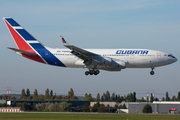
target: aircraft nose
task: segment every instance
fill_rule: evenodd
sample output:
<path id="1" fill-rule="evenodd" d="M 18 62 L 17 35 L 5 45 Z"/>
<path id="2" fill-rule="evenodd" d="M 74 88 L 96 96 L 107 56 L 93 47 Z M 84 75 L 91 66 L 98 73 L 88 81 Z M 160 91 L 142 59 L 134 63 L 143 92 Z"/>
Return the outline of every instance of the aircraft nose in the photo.
<path id="1" fill-rule="evenodd" d="M 173 63 L 177 61 L 178 59 L 175 57 L 172 59 Z"/>
<path id="2" fill-rule="evenodd" d="M 175 58 L 175 62 L 179 59 Z"/>

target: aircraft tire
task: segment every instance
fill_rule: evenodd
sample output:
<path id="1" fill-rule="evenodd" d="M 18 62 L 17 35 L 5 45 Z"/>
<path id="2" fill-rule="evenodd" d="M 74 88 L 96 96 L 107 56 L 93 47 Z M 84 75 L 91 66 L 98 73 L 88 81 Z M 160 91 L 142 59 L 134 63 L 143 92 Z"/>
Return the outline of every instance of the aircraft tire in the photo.
<path id="1" fill-rule="evenodd" d="M 87 71 L 86 70 L 85 75 L 89 75 L 89 71 Z"/>
<path id="2" fill-rule="evenodd" d="M 153 74 L 156 72 L 152 71 L 150 73 L 151 75 L 155 75 Z"/>
<path id="3" fill-rule="evenodd" d="M 94 71 L 94 75 L 98 75 L 98 72 L 96 71 Z"/>
<path id="4" fill-rule="evenodd" d="M 97 74 L 99 74 L 101 72 L 98 70 L 96 70 Z"/>
<path id="5" fill-rule="evenodd" d="M 98 75 L 99 74 L 99 70 L 95 70 L 97 71 L 94 71 L 94 75 Z"/>
<path id="6" fill-rule="evenodd" d="M 90 75 L 93 75 L 95 73 L 93 72 L 95 71 L 91 70 L 89 71 Z"/>

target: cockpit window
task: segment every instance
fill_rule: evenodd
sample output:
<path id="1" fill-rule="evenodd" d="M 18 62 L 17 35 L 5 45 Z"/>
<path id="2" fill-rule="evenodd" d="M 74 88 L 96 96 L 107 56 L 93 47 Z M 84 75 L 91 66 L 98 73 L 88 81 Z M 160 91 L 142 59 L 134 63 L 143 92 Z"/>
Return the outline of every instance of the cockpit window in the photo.
<path id="1" fill-rule="evenodd" d="M 169 54 L 168 57 L 176 58 L 173 56 L 173 55 Z"/>

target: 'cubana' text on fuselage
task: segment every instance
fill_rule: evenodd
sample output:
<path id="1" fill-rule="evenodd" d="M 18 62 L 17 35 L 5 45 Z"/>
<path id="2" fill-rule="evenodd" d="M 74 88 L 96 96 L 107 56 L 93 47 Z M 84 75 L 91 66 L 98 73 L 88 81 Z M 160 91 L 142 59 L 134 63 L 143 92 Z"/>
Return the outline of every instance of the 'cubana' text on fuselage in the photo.
<path id="1" fill-rule="evenodd" d="M 148 54 L 149 51 L 147 50 L 117 50 L 116 54 Z"/>

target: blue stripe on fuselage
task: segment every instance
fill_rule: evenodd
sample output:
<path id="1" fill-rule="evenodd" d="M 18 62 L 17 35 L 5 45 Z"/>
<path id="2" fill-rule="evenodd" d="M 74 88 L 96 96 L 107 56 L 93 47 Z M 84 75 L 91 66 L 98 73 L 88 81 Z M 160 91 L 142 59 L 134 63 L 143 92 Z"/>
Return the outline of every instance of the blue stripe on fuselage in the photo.
<path id="1" fill-rule="evenodd" d="M 43 58 L 48 64 L 53 65 L 64 67 L 67 67 L 58 59 L 49 51 L 42 45 L 39 43 L 30 43 L 30 44 Z"/>

